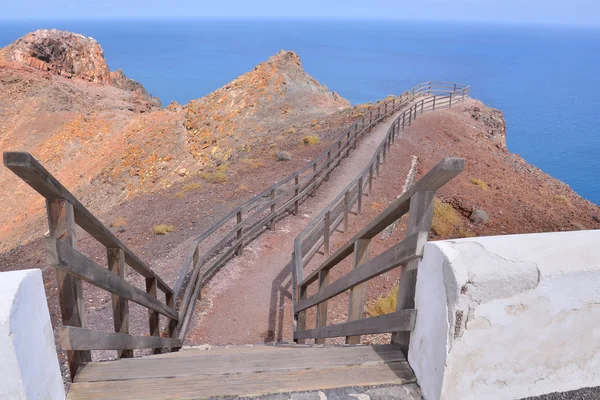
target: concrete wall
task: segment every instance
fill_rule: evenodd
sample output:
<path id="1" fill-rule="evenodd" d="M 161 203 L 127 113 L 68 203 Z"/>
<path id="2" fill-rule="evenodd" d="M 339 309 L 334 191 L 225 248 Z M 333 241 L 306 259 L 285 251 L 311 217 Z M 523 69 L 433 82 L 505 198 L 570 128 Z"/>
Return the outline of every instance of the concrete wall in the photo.
<path id="1" fill-rule="evenodd" d="M 580 231 L 574 232 L 503 236 L 431 242 L 426 245 L 424 256 L 419 266 L 415 301 L 418 312 L 415 329 L 411 334 L 411 343 L 408 360 L 415 372 L 426 399 L 517 399 L 534 395 L 600 385 L 600 231 Z"/>
<path id="2" fill-rule="evenodd" d="M 41 271 L 37 269 L 0 273 L 0 399 L 37 399 L 52 400 L 66 398 L 57 356 L 50 317 L 47 305 Z"/>

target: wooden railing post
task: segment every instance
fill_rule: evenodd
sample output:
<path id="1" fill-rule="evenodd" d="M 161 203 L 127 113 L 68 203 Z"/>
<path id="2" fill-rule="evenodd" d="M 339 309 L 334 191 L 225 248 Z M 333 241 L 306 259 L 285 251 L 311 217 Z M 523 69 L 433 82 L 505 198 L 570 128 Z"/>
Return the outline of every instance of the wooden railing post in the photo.
<path id="1" fill-rule="evenodd" d="M 387 143 L 385 143 L 382 150 L 383 152 L 383 163 L 387 162 L 386 161 L 387 151 Z"/>
<path id="2" fill-rule="evenodd" d="M 174 338 L 176 334 L 176 330 L 178 321 L 174 319 L 169 319 L 169 323 L 167 328 L 168 330 L 168 337 L 170 338 Z M 169 308 L 175 309 L 175 302 L 174 295 L 170 293 L 166 293 L 165 296 L 166 303 Z M 173 348 L 169 349 L 172 351 L 176 351 L 180 348 Z M 202 284 L 201 280 L 199 280 L 198 285 Z"/>
<path id="3" fill-rule="evenodd" d="M 236 235 L 237 240 L 240 241 L 237 248 L 236 253 L 237 256 L 241 256 L 243 253 L 243 244 L 240 240 L 242 239 L 243 229 L 241 225 L 242 221 L 242 212 L 240 209 L 236 215 L 236 222 L 238 226 L 237 232 Z"/>
<path id="4" fill-rule="evenodd" d="M 159 314 L 158 312 L 150 309 L 148 309 L 149 324 L 149 328 L 150 336 L 155 336 L 160 337 Z M 155 298 L 157 297 L 157 284 L 156 279 L 152 277 L 153 278 L 146 278 L 146 292 L 151 296 Z M 152 352 L 155 354 L 160 354 L 162 349 L 157 348 Z"/>
<path id="5" fill-rule="evenodd" d="M 327 322 L 328 302 L 324 301 L 317 305 L 316 324 L 317 328 L 326 326 Z M 329 270 L 320 270 L 318 278 L 318 290 L 322 291 L 328 286 L 329 282 Z M 316 344 L 325 344 L 325 338 L 316 338 Z"/>
<path id="6" fill-rule="evenodd" d="M 402 130 L 404 130 L 405 126 L 406 112 L 404 112 L 402 118 Z"/>
<path id="7" fill-rule="evenodd" d="M 424 111 L 424 98 L 421 102 L 421 115 L 423 115 Z"/>
<path id="8" fill-rule="evenodd" d="M 370 197 L 372 195 L 372 191 L 373 173 L 373 164 L 371 164 L 369 168 L 368 188 L 368 193 Z"/>
<path id="9" fill-rule="evenodd" d="M 435 191 L 416 192 L 411 198 L 409 210 L 407 230 L 406 237 L 418 232 L 430 232 L 433 215 L 433 202 L 435 195 Z M 396 311 L 407 309 L 413 309 L 417 278 L 417 270 L 419 259 L 416 259 L 401 267 L 401 271 Z M 395 332 L 392 336 L 392 343 L 400 345 L 403 353 L 407 356 L 410 339 L 410 332 Z"/>
<path id="10" fill-rule="evenodd" d="M 294 215 L 296 215 L 297 216 L 299 212 L 299 197 L 298 199 L 299 191 L 299 177 L 300 176 L 296 175 L 294 180 L 296 188 L 295 187 L 294 195 L 295 199 L 296 199 L 294 203 Z"/>
<path id="11" fill-rule="evenodd" d="M 466 90 L 464 87 L 462 90 L 462 102 L 463 104 L 465 100 L 465 96 Z"/>
<path id="12" fill-rule="evenodd" d="M 129 305 L 127 300 L 120 297 L 120 296 L 113 294 L 112 298 L 113 314 L 115 333 L 129 333 Z M 121 278 L 125 278 L 125 258 L 124 251 L 119 248 L 107 248 L 108 267 L 110 271 Z M 133 358 L 133 351 L 132 349 L 118 351 L 117 354 L 118 358 Z"/>
<path id="13" fill-rule="evenodd" d="M 432 111 L 435 111 L 436 97 L 437 96 L 433 96 L 433 104 Z"/>
<path id="14" fill-rule="evenodd" d="M 376 175 L 378 179 L 380 176 L 380 171 L 381 157 L 381 153 L 380 151 L 377 155 L 376 160 Z"/>
<path id="15" fill-rule="evenodd" d="M 270 219 L 268 224 L 267 227 L 270 231 L 271 230 L 273 229 L 274 222 L 275 204 L 274 200 L 276 196 L 276 192 L 273 188 L 270 193 L 270 199 L 273 203 L 270 207 L 270 214 L 272 218 Z"/>
<path id="16" fill-rule="evenodd" d="M 329 179 L 330 173 L 329 169 L 330 167 L 331 151 L 328 151 L 327 156 L 327 161 L 326 168 L 327 172 L 325 177 L 325 181 L 328 181 Z"/>
<path id="17" fill-rule="evenodd" d="M 452 93 L 450 93 L 449 98 L 449 108 L 453 107 L 452 106 Z"/>
<path id="18" fill-rule="evenodd" d="M 349 216 L 350 206 L 349 201 L 349 197 L 350 193 L 351 192 L 347 191 L 344 196 L 344 204 L 343 202 L 344 210 L 344 233 L 348 233 Z"/>
<path id="19" fill-rule="evenodd" d="M 316 173 L 317 169 L 317 165 L 316 161 L 313 165 L 312 170 L 313 170 L 312 175 L 313 173 L 312 183 L 315 183 L 311 192 L 311 197 L 314 197 L 316 193 L 317 183 L 316 185 L 317 177 Z"/>
<path id="20" fill-rule="evenodd" d="M 80 327 L 85 328 L 86 324 L 82 284 L 80 280 L 71 275 L 56 268 L 56 273 L 57 285 L 61 315 L 63 325 L 67 326 Z M 71 247 L 76 248 L 77 243 L 75 230 L 76 226 L 74 218 L 74 212 L 73 207 L 68 201 L 59 199 L 47 199 L 46 203 L 49 228 L 49 239 L 59 240 L 69 244 Z M 72 381 L 80 368 L 87 362 L 91 362 L 91 351 L 67 351 L 68 365 Z M 55 252 L 47 251 L 47 260 L 50 265 L 55 265 L 60 264 Z"/>
<path id="21" fill-rule="evenodd" d="M 330 245 L 331 223 L 331 215 L 329 210 L 325 215 L 324 218 L 324 252 L 325 256 L 328 256 L 330 252 Z"/>
<path id="22" fill-rule="evenodd" d="M 366 285 L 365 282 L 350 289 L 348 316 L 348 322 L 360 319 L 362 319 L 364 310 Z M 368 261 L 370 254 L 370 239 L 360 239 L 355 242 L 354 249 L 354 261 L 353 266 L 355 270 L 358 267 Z M 360 344 L 360 336 L 346 336 L 346 344 Z"/>
<path id="23" fill-rule="evenodd" d="M 364 182 L 363 180 L 364 180 L 363 176 L 361 175 L 358 182 L 358 198 L 357 202 L 358 202 L 357 206 L 358 214 L 361 214 L 362 212 L 362 198 L 364 194 L 363 192 L 364 190 L 363 186 Z"/>

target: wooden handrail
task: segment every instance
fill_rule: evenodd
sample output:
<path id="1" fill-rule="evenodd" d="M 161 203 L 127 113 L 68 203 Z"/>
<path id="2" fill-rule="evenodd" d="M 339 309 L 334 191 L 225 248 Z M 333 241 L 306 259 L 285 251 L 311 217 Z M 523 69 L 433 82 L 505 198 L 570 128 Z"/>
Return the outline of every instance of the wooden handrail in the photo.
<path id="1" fill-rule="evenodd" d="M 159 353 L 163 347 L 173 350 L 181 347 L 181 340 L 173 338 L 180 317 L 175 308 L 173 290 L 113 234 L 29 153 L 7 152 L 3 155 L 3 164 L 45 198 L 49 225 L 49 234 L 45 241 L 48 263 L 56 269 L 58 293 L 63 327 L 59 328 L 62 346 L 66 350 L 70 374 L 73 379 L 82 366 L 92 360 L 90 350 L 101 349 L 118 350 L 118 357 L 133 357 L 133 349 L 150 348 Z M 115 333 L 97 332 L 86 328 L 82 281 L 87 282 L 113 294 L 112 298 Z M 76 225 L 80 226 L 106 248 L 108 268 L 101 266 L 76 250 Z M 129 300 L 148 308 L 150 337 L 141 337 L 129 335 Z M 146 291 L 139 289 L 126 281 L 124 271 L 126 264 L 145 278 Z M 168 338 L 160 338 L 159 313 L 169 318 L 167 330 Z M 157 299 L 157 288 L 166 294 L 164 303 Z"/>
<path id="2" fill-rule="evenodd" d="M 65 200 L 73 206 L 76 223 L 107 248 L 118 248 L 123 250 L 125 254 L 125 263 L 146 278 L 153 278 L 157 280 L 159 289 L 165 293 L 173 293 L 172 289 L 129 249 L 84 206 L 29 153 L 21 152 L 4 152 L 3 157 L 4 165 L 40 194 L 47 199 L 58 199 Z"/>

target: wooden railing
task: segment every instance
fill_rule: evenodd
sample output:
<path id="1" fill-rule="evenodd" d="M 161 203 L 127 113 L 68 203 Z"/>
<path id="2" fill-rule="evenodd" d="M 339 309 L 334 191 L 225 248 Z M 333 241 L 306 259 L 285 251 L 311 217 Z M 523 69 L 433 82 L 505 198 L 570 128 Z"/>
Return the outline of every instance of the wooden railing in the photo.
<path id="1" fill-rule="evenodd" d="M 469 94 L 469 86 L 447 83 L 427 82 L 418 85 L 399 96 L 377 105 L 354 123 L 336 142 L 321 155 L 298 171 L 271 186 L 236 208 L 192 242 L 182 266 L 174 288 L 178 301 L 181 320 L 178 330 L 180 339 L 183 340 L 204 280 L 208 277 L 235 255 L 240 255 L 244 247 L 266 229 L 272 229 L 275 221 L 290 213 L 297 214 L 299 206 L 307 197 L 312 196 L 324 181 L 328 180 L 331 172 L 356 146 L 358 139 L 387 117 L 403 109 L 413 110 L 404 112 L 408 126 L 417 115 L 431 108 L 447 107 L 465 99 Z"/>
<path id="2" fill-rule="evenodd" d="M 133 349 L 152 349 L 158 353 L 162 348 L 175 349 L 181 348 L 181 341 L 175 337 L 175 330 L 180 317 L 174 306 L 174 291 L 114 235 L 29 153 L 8 152 L 3 155 L 4 165 L 45 198 L 48 218 L 49 232 L 45 240 L 48 263 L 56 269 L 58 293 L 63 326 L 58 328 L 61 347 L 66 350 L 71 378 L 75 377 L 80 367 L 91 360 L 91 350 L 118 350 L 118 356 L 125 358 L 133 357 Z M 101 332 L 86 328 L 82 280 L 112 293 L 112 301 L 115 332 Z M 108 268 L 100 265 L 77 250 L 76 224 L 82 228 L 106 248 Z M 134 336 L 129 334 L 129 300 L 148 309 L 150 336 Z M 125 264 L 145 278 L 145 292 L 125 280 Z M 160 337 L 159 314 L 168 318 L 167 338 Z M 165 303 L 157 298 L 157 289 L 165 294 Z"/>
<path id="3" fill-rule="evenodd" d="M 360 335 L 369 334 L 393 333 L 392 342 L 400 344 L 405 353 L 408 348 L 408 334 L 413 328 L 416 316 L 414 308 L 414 296 L 418 258 L 422 256 L 424 246 L 428 239 L 432 221 L 433 200 L 437 190 L 461 172 L 465 165 L 464 159 L 446 158 L 406 191 L 351 239 L 330 255 L 326 239 L 333 231 L 331 212 L 335 207 L 334 203 L 295 239 L 292 260 L 292 296 L 294 320 L 293 336 L 295 341 L 302 343 L 306 339 L 315 339 L 317 343 L 324 343 L 325 338 L 345 336 L 348 344 L 360 344 Z M 363 319 L 365 299 L 365 282 L 402 265 L 396 311 L 389 314 Z M 369 247 L 371 239 L 408 212 L 408 226 L 404 240 L 371 259 Z M 327 300 L 340 294 L 350 289 L 348 323 L 327 326 Z M 354 254 L 352 271 L 329 284 L 329 271 L 352 254 Z M 322 247 L 327 259 L 305 277 L 306 254 L 314 254 L 316 248 Z M 306 329 L 306 309 L 317 306 L 315 329 Z M 318 287 L 313 295 L 308 297 L 309 286 L 318 281 Z M 314 235 L 316 231 L 321 239 L 311 242 L 305 239 Z"/>
<path id="4" fill-rule="evenodd" d="M 448 108 L 465 101 L 471 88 L 460 84 L 431 82 L 418 87 L 417 92 L 426 94 L 415 100 L 411 106 L 396 118 L 368 165 L 361 172 L 295 239 L 292 260 L 292 299 L 294 319 L 294 339 L 301 342 L 308 338 L 316 339 L 318 343 L 323 343 L 325 337 L 347 336 L 347 343 L 359 343 L 361 334 L 394 332 L 394 342 L 404 341 L 407 349 L 407 334 L 402 332 L 412 329 L 414 312 L 406 310 L 411 308 L 411 295 L 414 291 L 409 277 L 404 279 L 399 296 L 406 296 L 398 304 L 397 313 L 361 320 L 364 310 L 364 295 L 363 282 L 419 257 L 423 242 L 427 238 L 432 220 L 422 226 L 422 232 L 409 228 L 410 237 L 401 243 L 365 265 L 365 269 L 357 269 L 329 287 L 328 280 L 328 271 L 351 254 L 355 253 L 354 264 L 355 268 L 368 261 L 368 243 L 370 239 L 401 217 L 409 208 L 422 211 L 429 206 L 436 190 L 463 169 L 465 162 L 461 160 L 446 159 L 389 207 L 364 230 L 329 258 L 305 279 L 303 270 L 320 249 L 327 257 L 330 253 L 330 237 L 343 222 L 343 232 L 348 232 L 348 222 L 355 206 L 357 215 L 362 212 L 363 197 L 372 192 L 372 183 L 374 176 L 379 176 L 381 164 L 385 163 L 388 152 L 396 137 L 421 114 L 441 108 Z M 327 314 L 327 299 L 351 289 L 348 323 L 331 327 L 326 326 Z M 306 309 L 317 305 L 317 328 L 306 331 Z M 308 286 L 315 281 L 319 282 L 319 292 L 310 299 L 306 299 Z M 413 205 L 412 195 L 415 194 L 415 202 L 423 196 L 422 192 L 433 192 L 422 206 Z M 459 168 L 454 175 L 444 172 L 449 168 Z M 435 185 L 429 185 L 433 178 Z"/>

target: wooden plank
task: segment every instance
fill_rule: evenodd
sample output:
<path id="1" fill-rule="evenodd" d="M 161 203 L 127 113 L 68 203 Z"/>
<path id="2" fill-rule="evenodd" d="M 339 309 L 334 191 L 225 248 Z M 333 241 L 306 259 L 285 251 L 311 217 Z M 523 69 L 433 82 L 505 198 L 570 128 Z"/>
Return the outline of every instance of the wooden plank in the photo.
<path id="1" fill-rule="evenodd" d="M 160 337 L 159 317 L 159 313 L 153 310 L 149 309 L 148 310 L 149 330 L 150 336 Z M 146 284 L 146 293 L 153 298 L 157 299 L 157 293 L 156 280 L 153 278 L 146 278 L 145 282 Z M 154 354 L 160 353 L 160 349 L 155 349 Z"/>
<path id="2" fill-rule="evenodd" d="M 354 286 L 350 289 L 348 313 L 347 321 L 349 322 L 363 318 L 366 290 L 365 283 Z M 370 257 L 370 239 L 360 239 L 355 242 L 353 268 L 355 270 L 367 262 Z M 346 336 L 346 344 L 360 344 L 360 336 Z"/>
<path id="3" fill-rule="evenodd" d="M 377 334 L 402 331 L 410 332 L 413 328 L 416 320 L 417 310 L 403 310 L 374 317 L 357 320 L 341 324 L 333 325 L 302 331 L 298 331 L 294 333 L 294 338 L 298 340 L 313 338 L 328 338 L 345 336 L 349 337 L 371 334 Z"/>
<path id="4" fill-rule="evenodd" d="M 107 248 L 121 248 L 125 253 L 125 262 L 144 277 L 154 277 L 158 280 L 159 288 L 164 292 L 172 292 L 171 288 L 163 281 L 129 249 L 84 206 L 56 179 L 29 153 L 19 152 L 5 152 L 3 156 L 4 164 L 30 186 L 47 199 L 63 199 L 73 205 L 74 210 L 75 222 Z"/>
<path id="5" fill-rule="evenodd" d="M 414 234 L 414 232 L 425 231 L 430 232 L 433 215 L 433 203 L 435 195 L 435 191 L 419 191 L 412 196 L 410 202 L 410 208 L 407 226 L 407 235 Z M 402 266 L 398 293 L 396 310 L 410 309 L 414 308 L 414 300 L 416 287 L 418 260 L 414 260 Z M 392 343 L 399 344 L 405 355 L 407 356 L 410 339 L 410 335 L 405 332 L 395 332 L 392 336 Z M 420 247 L 426 244 L 421 242 Z M 423 248 L 419 249 L 422 253 Z"/>
<path id="6" fill-rule="evenodd" d="M 380 364 L 407 361 L 397 345 L 387 345 L 379 346 L 333 347 L 302 347 L 280 352 L 272 346 L 262 346 L 266 351 L 260 351 L 236 353 L 231 351 L 220 354 L 210 354 L 206 351 L 200 355 L 190 356 L 185 355 L 187 351 L 180 352 L 177 357 L 168 357 L 164 358 L 149 357 L 108 362 L 96 362 L 88 364 L 77 378 L 77 382 L 112 381 L 149 378 L 194 376 L 235 374 L 281 370 L 294 370 L 304 368 L 320 368 L 341 367 L 349 365 Z"/>
<path id="7" fill-rule="evenodd" d="M 71 274 L 76 277 L 119 296 L 126 299 L 158 312 L 173 319 L 178 319 L 178 313 L 143 291 L 130 284 L 123 279 L 113 274 L 93 261 L 61 241 L 50 239 L 45 240 L 47 251 L 53 253 L 57 263 L 53 266 Z"/>
<path id="8" fill-rule="evenodd" d="M 349 217 L 350 208 L 349 200 L 349 196 L 350 194 L 348 190 L 344 195 L 343 211 L 344 213 L 344 233 L 348 233 Z"/>
<path id="9" fill-rule="evenodd" d="M 327 319 L 328 307 L 327 300 L 317 305 L 316 326 L 317 328 L 327 326 Z M 322 270 L 319 276 L 319 291 L 324 291 L 329 284 L 329 270 Z M 324 344 L 326 340 L 322 339 L 317 339 L 316 342 L 318 344 Z"/>
<path id="10" fill-rule="evenodd" d="M 383 211 L 372 220 L 359 232 L 351 239 L 343 245 L 326 260 L 301 283 L 301 285 L 307 285 L 317 280 L 319 269 L 330 269 L 348 256 L 352 252 L 355 241 L 362 238 L 369 239 L 374 237 L 392 223 L 397 220 L 409 211 L 410 198 L 418 191 L 436 191 L 464 170 L 466 160 L 458 158 L 448 157 L 441 161 L 416 183 L 408 188 L 399 198 L 394 201 Z"/>
<path id="11" fill-rule="evenodd" d="M 68 274 L 61 270 L 56 269 L 56 274 L 59 304 L 61 311 L 61 317 L 63 325 L 67 325 L 79 327 L 85 327 L 86 323 L 82 284 L 80 280 L 73 276 Z M 73 206 L 65 200 L 59 199 L 48 199 L 46 202 L 47 214 L 49 229 L 49 237 L 63 243 L 68 247 L 75 248 L 77 244 L 76 233 L 76 227 Z M 88 351 L 75 351 L 67 350 L 67 359 L 71 378 L 75 377 L 80 367 L 86 363 L 91 361 L 91 353 Z M 54 265 L 57 261 L 54 253 L 46 251 L 47 261 L 50 265 Z"/>
<path id="12" fill-rule="evenodd" d="M 59 343 L 63 349 L 74 350 L 115 350 L 138 349 L 156 348 L 181 347 L 181 343 L 179 339 L 155 337 L 153 336 L 135 336 L 123 333 L 118 333 L 104 332 L 87 329 L 68 326 L 58 327 L 59 339 Z M 134 361 L 138 359 L 124 359 L 122 361 Z"/>
<path id="13" fill-rule="evenodd" d="M 243 243 L 241 242 L 243 230 L 242 223 L 242 211 L 240 210 L 236 215 L 236 220 L 238 228 L 237 231 L 237 240 L 240 242 L 236 251 L 236 255 L 241 256 L 243 252 Z"/>
<path id="14" fill-rule="evenodd" d="M 272 393 L 284 393 L 302 390 L 318 390 L 350 386 L 364 386 L 413 383 L 417 380 L 407 362 L 396 362 L 388 364 L 289 370 L 280 370 L 265 372 L 244 374 L 192 376 L 173 378 L 152 378 L 128 380 L 117 382 L 112 381 L 102 382 L 88 382 L 76 383 L 72 385 L 67 398 L 71 400 L 114 400 L 118 399 L 139 400 L 156 400 L 190 398 L 199 399 L 223 396 L 256 396 Z"/>
<path id="15" fill-rule="evenodd" d="M 327 257 L 328 256 L 330 252 L 330 246 L 331 224 L 331 211 L 327 211 L 324 218 L 324 230 L 323 234 L 324 238 L 324 253 Z"/>
<path id="16" fill-rule="evenodd" d="M 401 242 L 375 257 L 332 283 L 323 291 L 303 300 L 299 300 L 295 310 L 298 312 L 307 309 L 333 297 L 349 289 L 410 261 L 422 256 L 423 245 L 427 240 L 429 232 L 419 232 L 408 237 Z"/>
<path id="17" fill-rule="evenodd" d="M 115 332 L 127 334 L 129 333 L 129 305 L 127 300 L 120 297 L 120 296 L 113 294 L 112 296 L 113 316 Z M 123 279 L 125 278 L 125 260 L 123 250 L 116 248 L 111 249 L 107 249 L 108 269 L 114 274 Z M 133 358 L 133 350 L 129 349 L 125 349 L 117 352 L 118 358 Z"/>
<path id="18" fill-rule="evenodd" d="M 203 274 L 198 274 L 197 278 L 194 282 L 194 289 L 193 294 L 191 299 L 187 305 L 186 309 L 185 314 L 182 315 L 177 328 L 178 336 L 183 344 L 185 337 L 190 321 L 194 313 L 196 302 L 201 300 L 201 290 L 203 282 Z M 190 281 L 190 286 L 192 283 Z"/>

